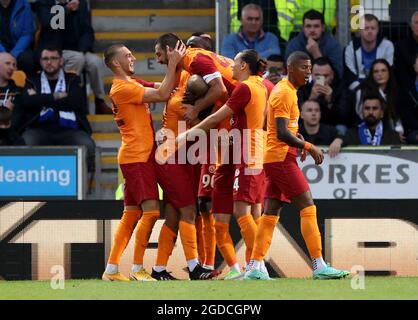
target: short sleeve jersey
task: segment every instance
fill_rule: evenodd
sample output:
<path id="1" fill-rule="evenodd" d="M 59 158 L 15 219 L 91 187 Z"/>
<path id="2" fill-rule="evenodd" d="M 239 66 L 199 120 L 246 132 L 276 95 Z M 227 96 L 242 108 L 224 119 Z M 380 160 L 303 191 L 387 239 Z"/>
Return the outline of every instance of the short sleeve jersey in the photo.
<path id="1" fill-rule="evenodd" d="M 274 88 L 269 98 L 268 103 L 267 130 L 267 142 L 264 157 L 264 163 L 280 162 L 284 161 L 289 150 L 289 146 L 284 142 L 277 138 L 276 118 L 285 118 L 289 119 L 288 128 L 292 134 L 296 135 L 298 131 L 298 121 L 300 114 L 297 102 L 297 90 L 287 78 L 285 78 L 278 83 Z"/>
<path id="2" fill-rule="evenodd" d="M 226 105 L 231 108 L 234 112 L 232 124 L 232 129 L 238 129 L 238 132 L 233 132 L 233 136 L 239 132 L 241 142 L 241 161 L 250 167 L 258 166 L 262 166 L 263 160 L 263 131 L 264 113 L 266 106 L 268 93 L 267 89 L 263 83 L 263 79 L 258 76 L 250 76 L 249 78 L 238 85 L 234 91 L 231 97 L 227 102 Z M 234 153 L 238 149 L 234 149 Z"/>
<path id="3" fill-rule="evenodd" d="M 112 85 L 109 96 L 112 102 L 113 114 L 121 135 L 122 143 L 118 155 L 118 163 L 123 164 L 148 161 L 155 145 L 154 138 L 154 133 L 151 114 L 148 104 L 143 102 L 143 98 L 145 90 L 141 84 L 134 80 L 129 81 L 118 79 L 114 79 Z"/>

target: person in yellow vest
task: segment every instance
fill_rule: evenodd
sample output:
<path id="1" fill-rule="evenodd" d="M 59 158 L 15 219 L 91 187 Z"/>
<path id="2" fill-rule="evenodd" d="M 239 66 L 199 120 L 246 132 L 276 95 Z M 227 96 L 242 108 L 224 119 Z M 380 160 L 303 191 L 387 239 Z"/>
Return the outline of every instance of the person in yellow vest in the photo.
<path id="1" fill-rule="evenodd" d="M 306 11 L 313 9 L 322 13 L 324 17 L 326 27 L 330 32 L 336 25 L 337 0 L 295 0 L 291 1 L 285 0 L 274 0 L 278 18 L 278 26 L 280 35 L 285 41 L 289 41 L 292 34 L 296 34 L 302 30 L 303 22 L 303 16 Z"/>

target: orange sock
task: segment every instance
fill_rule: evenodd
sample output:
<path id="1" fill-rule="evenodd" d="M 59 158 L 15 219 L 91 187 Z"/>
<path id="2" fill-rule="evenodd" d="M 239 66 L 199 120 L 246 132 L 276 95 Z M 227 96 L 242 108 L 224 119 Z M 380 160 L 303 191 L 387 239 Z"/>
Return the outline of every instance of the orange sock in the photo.
<path id="1" fill-rule="evenodd" d="M 234 245 L 229 232 L 229 224 L 218 221 L 215 222 L 216 236 L 216 242 L 221 253 L 224 259 L 230 267 L 237 263 L 237 259 L 235 253 Z"/>
<path id="2" fill-rule="evenodd" d="M 208 214 L 210 215 L 203 215 L 203 231 L 205 247 L 205 260 L 204 264 L 210 266 L 214 266 L 215 262 L 216 244 L 216 239 L 215 220 L 213 214 Z"/>
<path id="3" fill-rule="evenodd" d="M 301 223 L 301 231 L 309 252 L 311 258 L 317 258 L 322 256 L 322 250 L 321 235 L 318 226 L 317 222 L 316 209 L 316 205 L 311 206 L 307 207 L 300 211 Z"/>
<path id="4" fill-rule="evenodd" d="M 136 231 L 134 252 L 134 256 L 133 263 L 143 265 L 143 259 L 146 248 L 147 248 L 150 236 L 155 223 L 159 219 L 160 215 L 159 210 L 150 211 L 144 212 L 140 220 L 139 221 L 138 226 Z"/>
<path id="5" fill-rule="evenodd" d="M 160 266 L 167 266 L 168 260 L 172 253 L 172 251 L 175 245 L 177 234 L 172 230 L 165 224 L 164 223 L 161 229 L 158 241 L 158 247 L 156 263 L 155 265 Z"/>
<path id="6" fill-rule="evenodd" d="M 198 257 L 197 248 L 197 243 L 196 228 L 194 224 L 191 224 L 184 221 L 180 221 L 179 224 L 179 229 L 181 241 L 182 242 L 183 248 L 187 262 L 189 260 L 195 259 Z"/>
<path id="7" fill-rule="evenodd" d="M 199 216 L 196 216 L 195 224 L 197 237 L 197 244 L 198 258 L 200 263 L 203 264 L 204 264 L 205 260 L 205 248 L 203 232 L 203 225 L 202 218 L 199 214 Z"/>
<path id="8" fill-rule="evenodd" d="M 251 248 L 246 247 L 246 261 L 249 262 L 251 258 L 252 252 L 250 249 Z M 255 223 L 256 223 L 257 229 L 258 227 L 258 226 L 260 222 L 261 216 L 260 216 L 255 219 L 254 216 L 252 216 Z"/>
<path id="9" fill-rule="evenodd" d="M 109 264 L 114 264 L 118 265 L 120 261 L 121 256 L 127 245 L 132 235 L 132 233 L 139 219 L 141 214 L 141 210 L 132 210 L 130 211 L 124 211 L 121 219 L 115 232 L 114 239 L 108 261 Z"/>
<path id="10" fill-rule="evenodd" d="M 257 230 L 257 226 L 251 214 L 247 214 L 247 215 L 240 217 L 237 221 L 240 228 L 241 234 L 247 247 L 249 252 L 252 252 L 253 247 Z M 249 263 L 249 258 L 251 257 L 248 257 L 247 263 Z"/>
<path id="11" fill-rule="evenodd" d="M 258 227 L 253 250 L 251 258 L 259 261 L 263 260 L 271 244 L 274 229 L 280 217 L 273 215 L 268 215 L 264 214 L 260 219 L 260 223 Z"/>

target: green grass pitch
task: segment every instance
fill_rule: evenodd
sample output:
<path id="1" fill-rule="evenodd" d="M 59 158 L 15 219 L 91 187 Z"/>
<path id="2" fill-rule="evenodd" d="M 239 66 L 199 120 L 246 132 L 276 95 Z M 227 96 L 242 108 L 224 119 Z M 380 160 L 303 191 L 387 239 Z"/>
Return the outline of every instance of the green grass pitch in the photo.
<path id="1" fill-rule="evenodd" d="M 99 280 L 66 280 L 64 289 L 52 289 L 50 281 L 0 281 L 0 299 L 29 299 L 54 300 L 77 299 L 81 300 L 88 299 L 98 300 L 103 299 L 119 299 L 158 300 L 232 300 L 236 299 L 245 300 L 276 300 L 339 299 L 343 300 L 382 299 L 418 299 L 418 277 L 366 277 L 364 283 L 364 289 L 353 290 L 352 285 L 352 279 L 334 280 L 290 279 L 277 279 L 273 281 L 172 281 L 150 282 L 106 282 Z"/>

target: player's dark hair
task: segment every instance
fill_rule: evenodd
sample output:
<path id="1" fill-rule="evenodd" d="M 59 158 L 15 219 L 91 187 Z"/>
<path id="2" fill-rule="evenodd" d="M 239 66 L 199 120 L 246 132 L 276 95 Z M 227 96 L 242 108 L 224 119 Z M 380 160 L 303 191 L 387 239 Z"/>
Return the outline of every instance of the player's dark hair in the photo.
<path id="1" fill-rule="evenodd" d="M 305 19 L 314 20 L 320 20 L 322 25 L 324 25 L 325 24 L 324 15 L 318 11 L 313 9 L 306 11 L 303 16 L 303 24 L 305 23 Z"/>
<path id="2" fill-rule="evenodd" d="M 177 43 L 180 39 L 178 36 L 172 33 L 167 33 L 162 35 L 157 39 L 156 44 L 159 44 L 162 50 L 165 51 L 167 46 L 172 49 L 174 49 Z"/>
<path id="3" fill-rule="evenodd" d="M 251 74 L 252 75 L 258 75 L 259 73 L 263 73 L 266 69 L 267 68 L 267 64 L 265 60 L 261 58 L 256 50 L 252 49 L 246 49 L 241 52 L 240 56 L 241 60 L 247 64 L 248 64 Z"/>
<path id="4" fill-rule="evenodd" d="M 285 62 L 283 56 L 281 55 L 275 54 L 273 54 L 267 57 L 267 61 L 278 62 L 283 62 L 283 63 Z"/>
<path id="5" fill-rule="evenodd" d="M 119 50 L 120 49 L 125 46 L 122 44 L 115 44 L 113 45 L 112 45 L 105 50 L 103 56 L 105 65 L 110 69 L 112 69 L 112 67 L 111 63 L 114 58 L 117 54 Z"/>
<path id="6" fill-rule="evenodd" d="M 288 57 L 287 61 L 287 65 L 293 65 L 298 64 L 301 60 L 306 61 L 306 60 L 310 60 L 310 56 L 306 53 L 302 51 L 295 51 Z"/>

